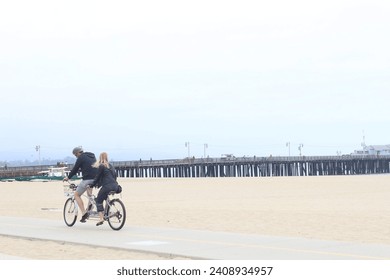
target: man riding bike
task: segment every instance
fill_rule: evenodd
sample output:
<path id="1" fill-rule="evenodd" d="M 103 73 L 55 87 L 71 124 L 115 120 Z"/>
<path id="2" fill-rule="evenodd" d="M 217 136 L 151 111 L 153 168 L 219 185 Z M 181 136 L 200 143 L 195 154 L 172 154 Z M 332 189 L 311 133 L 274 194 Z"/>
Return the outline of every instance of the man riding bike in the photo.
<path id="1" fill-rule="evenodd" d="M 68 176 L 64 178 L 64 181 L 68 181 L 70 179 L 80 171 L 81 171 L 82 175 L 82 181 L 79 183 L 74 195 L 77 203 L 79 207 L 82 212 L 82 217 L 80 222 L 84 223 L 88 217 L 88 211 L 86 211 L 81 196 L 86 190 L 89 196 L 91 193 L 89 186 L 93 181 L 97 174 L 97 169 L 91 166 L 96 162 L 96 158 L 94 154 L 90 152 L 84 152 L 82 147 L 74 147 L 73 152 L 77 159 L 73 167 Z"/>

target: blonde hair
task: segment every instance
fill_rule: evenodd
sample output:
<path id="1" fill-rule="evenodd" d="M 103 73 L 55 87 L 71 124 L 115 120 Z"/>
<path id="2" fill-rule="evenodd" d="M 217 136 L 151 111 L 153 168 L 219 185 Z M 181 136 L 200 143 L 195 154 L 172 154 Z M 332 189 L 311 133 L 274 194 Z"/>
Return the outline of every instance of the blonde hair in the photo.
<path id="1" fill-rule="evenodd" d="M 103 165 L 107 168 L 109 168 L 109 164 L 108 155 L 106 152 L 102 152 L 99 157 L 99 161 L 96 161 L 93 165 L 93 167 L 97 168 L 101 165 Z"/>

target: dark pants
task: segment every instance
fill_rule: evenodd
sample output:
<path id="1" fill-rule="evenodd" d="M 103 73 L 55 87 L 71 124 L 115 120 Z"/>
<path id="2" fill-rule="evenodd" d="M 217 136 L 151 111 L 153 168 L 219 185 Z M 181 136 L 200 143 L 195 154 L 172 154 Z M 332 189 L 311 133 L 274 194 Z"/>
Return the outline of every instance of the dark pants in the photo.
<path id="1" fill-rule="evenodd" d="M 102 212 L 104 211 L 103 202 L 107 199 L 108 195 L 111 191 L 116 191 L 117 189 L 117 185 L 108 185 L 101 187 L 101 188 L 98 193 L 96 200 L 97 210 L 98 212 Z"/>

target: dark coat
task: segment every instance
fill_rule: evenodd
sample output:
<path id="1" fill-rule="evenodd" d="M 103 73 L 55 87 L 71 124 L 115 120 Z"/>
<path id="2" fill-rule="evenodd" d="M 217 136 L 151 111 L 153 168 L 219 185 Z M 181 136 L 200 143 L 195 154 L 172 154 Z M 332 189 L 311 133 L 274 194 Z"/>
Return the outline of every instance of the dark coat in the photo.
<path id="1" fill-rule="evenodd" d="M 98 169 L 97 170 L 97 174 L 93 182 L 90 186 L 92 187 L 97 186 L 101 187 L 115 191 L 117 190 L 118 184 L 116 180 L 117 178 L 115 170 L 115 169 L 110 163 L 109 168 L 105 167 L 104 165 L 100 165 Z"/>
<path id="2" fill-rule="evenodd" d="M 90 152 L 83 152 L 77 159 L 74 166 L 68 176 L 69 180 L 70 179 L 80 171 L 82 172 L 82 179 L 84 180 L 88 180 L 93 179 L 96 177 L 97 173 L 97 169 L 91 166 L 96 162 L 96 158 L 94 154 Z"/>

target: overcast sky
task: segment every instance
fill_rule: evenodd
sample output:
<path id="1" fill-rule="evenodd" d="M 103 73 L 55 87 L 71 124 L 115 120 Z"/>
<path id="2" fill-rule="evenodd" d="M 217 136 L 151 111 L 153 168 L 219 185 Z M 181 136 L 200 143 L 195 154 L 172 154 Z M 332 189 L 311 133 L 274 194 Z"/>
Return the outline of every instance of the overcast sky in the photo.
<path id="1" fill-rule="evenodd" d="M 359 148 L 365 134 L 366 144 L 390 144 L 390 35 L 390 2 L 385 0 L 271 1 L 222 1 L 216 0 L 198 1 L 98 1 L 42 1 L 2 1 L 0 11 L 0 69 L 1 119 L 0 161 L 20 159 L 36 160 L 38 156 L 35 146 L 40 145 L 41 157 L 55 159 L 70 156 L 74 146 L 82 145 L 87 150 L 99 153 L 106 150 L 113 160 L 161 159 L 182 158 L 189 154 L 185 142 L 190 142 L 190 156 L 203 157 L 207 143 L 206 155 L 215 158 L 227 153 L 237 156 L 287 156 L 289 152 L 286 142 L 290 143 L 290 155 L 299 155 L 298 144 L 303 144 L 302 155 L 325 155 L 348 154 Z"/>

